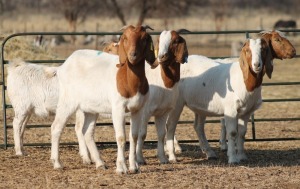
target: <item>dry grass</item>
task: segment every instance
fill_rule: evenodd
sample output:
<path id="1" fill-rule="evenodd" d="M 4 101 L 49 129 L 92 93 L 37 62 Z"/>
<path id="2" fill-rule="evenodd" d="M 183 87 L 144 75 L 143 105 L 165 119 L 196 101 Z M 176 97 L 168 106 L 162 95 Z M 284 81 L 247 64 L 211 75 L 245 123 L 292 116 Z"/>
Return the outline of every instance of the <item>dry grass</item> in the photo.
<path id="1" fill-rule="evenodd" d="M 213 145 L 217 153 L 221 157 L 217 160 L 206 160 L 203 155 L 199 152 L 199 147 L 192 145 L 183 145 L 185 151 L 179 155 L 179 163 L 173 164 L 159 165 L 155 153 L 155 146 L 151 145 L 146 146 L 145 154 L 148 164 L 140 168 L 140 173 L 131 175 L 116 175 L 115 170 L 116 146 L 100 146 L 99 148 L 103 158 L 106 162 L 108 166 L 108 170 L 96 170 L 93 165 L 83 165 L 78 155 L 78 151 L 77 147 L 60 147 L 61 158 L 65 165 L 64 169 L 59 171 L 53 170 L 49 160 L 50 152 L 50 148 L 27 148 L 31 156 L 23 157 L 16 157 L 12 148 L 5 150 L 0 150 L 1 155 L 0 159 L 2 163 L 0 169 L 1 187 L 6 188 L 69 188 L 299 188 L 300 181 L 299 164 L 299 158 L 297 159 L 300 155 L 299 142 L 270 142 L 266 143 L 246 143 L 250 161 L 236 166 L 227 165 L 225 154 L 221 152 Z"/>
<path id="2" fill-rule="evenodd" d="M 300 165 L 300 141 L 279 142 L 249 142 L 245 144 L 249 160 L 238 165 L 228 165 L 226 154 L 220 151 L 217 143 L 210 143 L 219 156 L 219 160 L 207 160 L 197 144 L 182 144 L 184 151 L 178 155 L 179 163 L 160 165 L 156 157 L 156 144 L 146 144 L 144 152 L 148 164 L 140 168 L 140 173 L 131 175 L 115 175 L 115 163 L 117 150 L 115 145 L 99 145 L 99 151 L 108 166 L 108 170 L 96 170 L 94 165 L 83 165 L 79 156 L 77 146 L 60 146 L 61 158 L 66 168 L 59 171 L 53 169 L 50 160 L 50 147 L 24 147 L 30 156 L 18 157 L 14 155 L 14 151 L 11 146 L 8 150 L 0 149 L 0 188 L 148 188 L 293 188 L 300 188 L 300 175 L 299 171 Z M 53 49 L 39 49 L 31 45 L 32 38 L 17 38 L 11 41 L 5 50 L 6 59 L 21 57 L 27 60 L 42 59 L 54 59 L 58 57 L 66 58 L 75 48 L 91 48 L 95 46 L 66 45 Z M 224 56 L 230 53 L 230 41 L 244 39 L 245 35 L 219 36 L 202 35 L 204 36 L 186 36 L 190 54 L 201 54 L 209 56 Z M 33 31 L 55 31 L 66 30 L 64 21 L 59 19 L 55 16 L 44 17 L 40 16 L 26 16 L 26 20 L 18 18 L 27 24 L 14 25 L 15 21 L 8 18 L 3 21 L 3 26 L 9 30 L 9 25 L 16 31 L 21 31 L 25 29 Z M 256 130 L 257 138 L 300 137 L 300 121 L 293 122 L 260 122 L 256 124 Z M 264 103 L 261 109 L 256 112 L 255 118 L 300 117 L 299 102 L 281 102 L 279 103 Z M 300 81 L 299 68 L 299 59 L 276 61 L 272 80 L 265 79 L 265 82 L 290 81 Z M 210 14 L 199 17 L 170 19 L 170 29 L 186 28 L 192 30 L 214 30 Z M 263 87 L 263 98 L 299 98 L 300 90 L 299 86 L 278 86 L 276 87 Z M 260 17 L 252 15 L 250 11 L 240 16 L 227 19 L 227 29 L 257 29 Z M 89 21 L 79 26 L 79 30 L 94 31 L 96 22 L 100 22 L 100 31 L 116 31 L 121 27 L 116 20 L 91 18 Z M 25 138 L 25 143 L 50 143 L 50 128 L 43 128 L 35 129 L 26 129 Z M 177 127 L 176 134 L 180 140 L 197 140 L 192 124 L 184 124 Z M 114 141 L 114 132 L 112 127 L 96 127 L 95 138 L 97 142 Z M 218 139 L 220 130 L 218 124 L 206 124 L 206 132 L 208 139 Z M 279 18 L 288 18 L 288 15 L 280 15 L 274 14 L 269 16 L 265 13 L 261 13 L 266 28 L 270 28 L 273 22 Z M 74 128 L 66 128 L 62 136 L 61 142 L 76 142 Z M 29 124 L 50 124 L 54 116 L 44 119 L 33 116 Z M 147 23 L 158 31 L 164 29 L 163 21 L 148 19 Z M 156 131 L 154 126 L 149 126 L 147 140 L 156 140 Z M 181 120 L 193 120 L 193 114 L 186 108 L 181 116 Z M 13 112 L 10 108 L 7 113 L 8 122 L 10 126 L 13 118 Z M 8 129 L 8 143 L 13 143 L 12 129 Z M 294 44 L 299 44 L 300 36 L 290 38 Z M 50 25 L 32 25 L 28 23 L 46 23 L 48 22 L 54 23 Z M 249 123 L 247 137 L 251 139 L 252 133 Z M 3 132 L 0 132 L 0 141 L 3 141 Z M 73 117 L 69 123 L 75 122 Z M 297 45 L 297 53 L 300 51 Z M 242 23 L 236 26 L 237 22 Z"/>

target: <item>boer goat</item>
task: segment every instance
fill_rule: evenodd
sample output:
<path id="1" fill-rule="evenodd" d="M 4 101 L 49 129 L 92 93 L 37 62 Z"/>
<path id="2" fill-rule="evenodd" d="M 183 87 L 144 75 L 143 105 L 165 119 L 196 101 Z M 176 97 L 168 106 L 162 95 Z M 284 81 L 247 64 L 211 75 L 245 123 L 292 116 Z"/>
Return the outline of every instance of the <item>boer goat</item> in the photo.
<path id="1" fill-rule="evenodd" d="M 130 165 L 129 170 L 135 172 L 139 169 L 136 160 L 136 144 L 138 136 L 139 126 L 137 123 L 140 119 L 141 109 L 148 97 L 149 86 L 145 72 L 145 60 L 151 64 L 155 61 L 152 38 L 146 31 L 149 26 L 129 26 L 124 28 L 123 34 L 120 40 L 119 49 L 119 56 L 105 53 L 93 50 L 78 50 L 68 57 L 64 64 L 58 68 L 57 73 L 60 93 L 56 113 L 55 119 L 51 127 L 52 131 L 51 146 L 51 158 L 53 162 L 54 168 L 62 168 L 59 158 L 59 142 L 62 131 L 69 117 L 77 110 L 84 112 L 84 123 L 81 130 L 88 149 L 91 155 L 92 160 L 96 163 L 96 167 L 106 167 L 100 157 L 93 137 L 95 122 L 99 114 L 111 114 L 116 135 L 118 150 L 116 165 L 116 169 L 117 173 L 127 173 L 127 167 L 125 161 L 125 145 L 126 141 L 125 132 L 125 112 L 131 112 L 130 144 L 129 163 Z M 115 64 L 119 64 L 118 69 Z"/>
<path id="2" fill-rule="evenodd" d="M 44 117 L 48 116 L 51 113 L 55 113 L 56 108 L 58 100 L 59 90 L 57 77 L 56 72 L 57 67 L 49 67 L 41 65 L 26 63 L 21 60 L 17 59 L 10 62 L 7 67 L 8 76 L 7 77 L 7 88 L 8 96 L 13 107 L 15 115 L 13 121 L 14 141 L 15 147 L 15 151 L 16 155 L 24 155 L 26 154 L 23 148 L 23 138 L 25 130 L 26 125 L 32 114 L 36 114 L 37 116 Z"/>
<path id="3" fill-rule="evenodd" d="M 106 44 L 103 49 L 103 52 L 107 52 L 106 53 L 118 55 L 119 45 L 119 43 L 113 42 Z"/>
<path id="4" fill-rule="evenodd" d="M 137 160 L 139 164 L 145 164 L 145 162 L 142 151 L 143 144 L 147 133 L 147 125 L 151 116 L 155 116 L 155 121 L 158 137 L 158 156 L 161 163 L 167 163 L 168 161 L 164 151 L 165 127 L 169 112 L 175 106 L 178 94 L 178 83 L 180 79 L 180 64 L 187 62 L 188 52 L 185 40 L 175 31 L 163 31 L 160 35 L 155 50 L 158 56 L 154 66 L 152 68 L 158 67 L 160 68 L 152 69 L 146 66 L 146 74 L 149 84 L 149 98 L 141 109 L 142 113 L 142 119 L 140 119 L 140 130 L 137 149 Z"/>
<path id="5" fill-rule="evenodd" d="M 227 154 L 229 158 L 229 163 L 234 163 L 239 162 L 240 156 L 240 150 L 238 145 L 238 153 L 236 153 L 235 146 L 238 134 L 237 132 L 245 132 L 244 126 L 252 112 L 258 108 L 262 102 L 261 97 L 261 84 L 265 71 L 269 77 L 272 72 L 271 52 L 266 41 L 262 39 L 249 39 L 244 45 L 241 51 L 239 62 L 225 64 L 221 64 L 203 56 L 189 56 L 188 60 L 188 64 L 181 68 L 181 79 L 179 83 L 179 94 L 175 108 L 170 112 L 167 124 L 167 140 L 166 144 L 169 155 L 169 161 L 176 161 L 173 144 L 173 140 L 177 122 L 185 105 L 193 111 L 197 116 L 195 120 L 194 128 L 197 133 L 202 151 L 207 152 L 207 157 L 217 157 L 210 148 L 204 133 L 204 123 L 207 116 L 225 116 L 226 130 L 228 134 L 228 149 Z"/>
<path id="6" fill-rule="evenodd" d="M 260 33 L 262 39 L 263 39 L 267 42 L 272 54 L 271 56 L 271 60 L 276 59 L 288 59 L 292 58 L 296 55 L 296 51 L 294 47 L 290 42 L 281 32 L 277 31 L 264 31 Z M 221 131 L 220 142 L 220 146 L 222 150 L 227 150 L 226 135 L 226 131 L 224 119 L 221 119 L 221 127 L 222 125 Z M 241 152 L 241 154 L 244 154 L 242 158 L 246 159 L 246 156 L 244 152 Z M 246 136 L 239 136 L 240 138 L 244 138 Z M 242 146 L 244 145 L 242 144 L 238 144 Z M 244 147 L 240 149 L 244 150 Z M 271 76 L 272 75 L 268 76 L 271 77 Z M 243 142 L 245 141 L 240 141 Z"/>

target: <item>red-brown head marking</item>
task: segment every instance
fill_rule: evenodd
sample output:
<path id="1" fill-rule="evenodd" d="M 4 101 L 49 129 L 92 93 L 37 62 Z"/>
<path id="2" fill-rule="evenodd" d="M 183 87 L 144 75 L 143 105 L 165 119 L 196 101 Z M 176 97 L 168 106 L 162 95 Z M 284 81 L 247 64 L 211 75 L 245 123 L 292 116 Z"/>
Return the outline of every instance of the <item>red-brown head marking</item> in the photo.
<path id="1" fill-rule="evenodd" d="M 292 58 L 296 55 L 296 51 L 294 47 L 286 37 L 281 32 L 277 31 L 264 31 L 260 33 L 262 38 L 267 42 L 271 50 L 273 59 L 275 58 L 280 59 Z"/>
<path id="2" fill-rule="evenodd" d="M 123 34 L 120 39 L 119 46 L 119 56 L 120 64 L 122 65 L 126 63 L 135 64 L 142 62 L 146 60 L 149 64 L 152 64 L 155 60 L 155 58 L 153 44 L 151 36 L 146 32 L 146 29 L 150 29 L 153 30 L 151 27 L 147 26 L 139 26 L 135 27 L 130 25 L 131 26 L 126 26 L 121 29 L 125 31 L 123 31 Z"/>

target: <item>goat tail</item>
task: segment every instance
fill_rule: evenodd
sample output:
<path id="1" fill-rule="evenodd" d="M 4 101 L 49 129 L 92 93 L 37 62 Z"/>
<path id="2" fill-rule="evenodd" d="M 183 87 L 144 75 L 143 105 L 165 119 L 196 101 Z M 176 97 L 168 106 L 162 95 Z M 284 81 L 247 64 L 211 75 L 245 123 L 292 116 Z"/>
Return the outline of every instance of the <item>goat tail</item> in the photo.
<path id="1" fill-rule="evenodd" d="M 8 67 L 10 68 L 14 68 L 20 66 L 26 65 L 25 61 L 19 58 L 15 59 L 14 59 L 10 61 L 9 62 Z"/>

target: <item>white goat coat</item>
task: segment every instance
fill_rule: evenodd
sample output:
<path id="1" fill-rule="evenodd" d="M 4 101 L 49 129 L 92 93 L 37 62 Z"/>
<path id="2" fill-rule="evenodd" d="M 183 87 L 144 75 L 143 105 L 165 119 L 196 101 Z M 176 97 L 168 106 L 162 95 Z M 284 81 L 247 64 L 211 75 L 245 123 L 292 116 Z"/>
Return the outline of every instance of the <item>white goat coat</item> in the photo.
<path id="1" fill-rule="evenodd" d="M 85 112 L 104 114 L 112 114 L 112 104 L 119 106 L 119 108 L 125 107 L 127 111 L 135 112 L 137 110 L 143 105 L 145 98 L 138 93 L 137 95 L 131 98 L 127 99 L 121 96 L 117 90 L 116 75 L 118 69 L 115 65 L 119 63 L 119 56 L 110 54 L 104 52 L 93 50 L 77 50 L 72 54 L 58 70 L 58 74 L 62 99 L 73 106 L 69 108 L 79 109 Z"/>
<path id="2" fill-rule="evenodd" d="M 55 113 L 57 103 L 58 99 L 58 83 L 56 75 L 50 75 L 55 73 L 56 67 L 48 67 L 40 65 L 34 64 L 26 63 L 22 61 L 14 61 L 9 63 L 7 69 L 8 73 L 7 80 L 7 90 L 9 98 L 16 113 L 17 112 L 28 112 L 33 110 L 35 114 L 39 116 L 44 117 L 48 116 L 49 112 Z"/>
<path id="3" fill-rule="evenodd" d="M 146 64 L 146 69 L 145 67 L 146 75 L 147 79 L 149 83 L 149 97 L 145 104 L 141 110 L 142 114 L 141 124 L 137 149 L 137 159 L 138 163 L 142 164 L 146 163 L 143 157 L 142 150 L 143 142 L 146 136 L 148 124 L 148 122 L 151 116 L 155 116 L 155 123 L 157 131 L 158 137 L 158 147 L 157 145 L 158 153 L 158 157 L 161 163 L 166 163 L 169 161 L 165 155 L 164 148 L 165 135 L 166 131 L 165 130 L 165 126 L 169 112 L 175 107 L 176 102 L 178 94 L 178 82 L 174 84 L 174 86 L 170 88 L 165 87 L 161 74 L 162 69 L 160 65 L 156 69 L 151 69 L 149 65 Z"/>
<path id="4" fill-rule="evenodd" d="M 188 107 L 193 111 L 200 116 L 199 121 L 200 126 L 195 125 L 195 129 L 197 132 L 202 150 L 206 152 L 210 156 L 216 156 L 210 148 L 204 133 L 204 123 L 206 116 L 224 116 L 228 118 L 232 124 L 246 125 L 250 115 L 262 105 L 261 91 L 261 87 L 256 88 L 253 92 L 248 92 L 245 85 L 242 71 L 241 70 L 239 62 L 228 63 L 224 64 L 216 62 L 216 61 L 203 56 L 191 55 L 188 59 L 188 63 L 181 67 L 181 79 L 179 82 L 179 95 L 175 109 L 170 112 L 170 114 L 167 125 L 168 130 L 167 137 L 167 149 L 169 153 L 169 161 L 176 161 L 176 159 L 172 142 L 177 122 L 184 106 Z M 228 150 L 229 161 L 230 163 L 239 161 L 233 151 Z M 235 127 L 229 127 L 230 133 L 233 137 L 238 132 Z M 245 132 L 245 128 L 239 130 L 239 132 Z M 242 133 L 240 136 L 244 136 Z M 241 151 L 244 153 L 242 148 Z"/>
<path id="5" fill-rule="evenodd" d="M 106 53 L 94 50 L 77 50 L 67 59 L 63 65 L 59 67 L 57 74 L 58 75 L 60 92 L 56 116 L 52 126 L 52 138 L 51 159 L 53 160 L 54 168 L 61 168 L 62 166 L 59 160 L 59 153 L 58 148 L 60 135 L 68 117 L 76 111 L 84 112 L 85 116 L 79 115 L 84 121 L 84 127 L 80 132 L 80 127 L 76 129 L 77 136 L 81 136 L 81 142 L 83 136 L 77 133 L 85 132 L 85 138 L 86 144 L 90 152 L 91 158 L 95 163 L 97 168 L 105 166 L 104 162 L 100 159 L 98 150 L 93 138 L 94 127 L 98 114 L 103 114 L 105 115 L 112 114 L 113 122 L 115 130 L 118 147 L 117 166 L 117 172 L 127 172 L 127 168 L 125 162 L 125 144 L 126 140 L 125 133 L 125 112 L 131 111 L 131 125 L 136 131 L 136 123 L 140 116 L 140 109 L 144 104 L 148 97 L 148 93 L 144 95 L 138 92 L 135 96 L 128 98 L 121 96 L 117 89 L 116 77 L 118 69 L 115 64 L 119 64 L 119 56 Z M 136 170 L 135 153 L 130 149 L 129 161 L 130 165 L 130 170 Z M 87 154 L 86 150 L 81 152 L 80 154 Z"/>
<path id="6" fill-rule="evenodd" d="M 231 64 L 222 64 L 215 62 L 206 60 L 213 60 L 202 56 L 193 55 L 188 57 L 188 63 L 181 67 L 181 79 L 179 83 L 180 96 L 179 100 L 184 100 L 184 102 L 191 110 L 204 114 L 208 116 L 213 115 L 223 116 L 225 114 L 230 115 L 232 109 L 240 115 L 246 114 L 246 113 L 253 108 L 257 109 L 262 102 L 261 99 L 261 86 L 252 92 L 248 92 L 245 86 L 242 72 L 238 61 Z"/>
<path id="7" fill-rule="evenodd" d="M 7 90 L 8 96 L 12 105 L 14 109 L 15 114 L 13 122 L 14 137 L 15 151 L 16 155 L 24 155 L 26 154 L 23 148 L 23 138 L 25 130 L 25 127 L 32 113 L 36 114 L 36 115 L 41 117 L 45 117 L 49 115 L 49 113 L 55 113 L 58 100 L 59 90 L 58 81 L 56 75 L 55 75 L 57 67 L 49 67 L 41 65 L 26 63 L 21 60 L 13 60 L 8 64 L 7 69 L 8 74 L 7 77 Z"/>
<path id="8" fill-rule="evenodd" d="M 157 66 L 159 67 L 152 70 L 148 64 L 146 66 L 145 72 L 146 70 L 146 76 L 149 83 L 149 98 L 146 103 L 144 109 L 144 114 L 150 114 L 154 116 L 158 115 L 159 116 L 164 114 L 174 108 L 176 100 L 177 100 L 178 92 L 178 83 L 174 83 L 176 84 L 171 88 L 166 88 L 161 76 L 161 66 Z"/>

